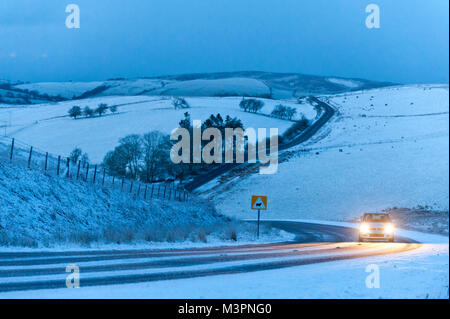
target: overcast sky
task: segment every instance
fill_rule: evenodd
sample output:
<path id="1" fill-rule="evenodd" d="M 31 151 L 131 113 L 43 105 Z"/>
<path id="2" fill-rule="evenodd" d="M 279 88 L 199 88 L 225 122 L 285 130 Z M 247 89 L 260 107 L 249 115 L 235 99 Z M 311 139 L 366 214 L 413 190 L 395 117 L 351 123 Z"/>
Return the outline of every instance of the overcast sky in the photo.
<path id="1" fill-rule="evenodd" d="M 108 78 L 223 71 L 254 70 L 354 77 L 405 83 L 448 83 L 449 55 L 449 4 L 447 0 L 187 0 L 0 0 L 0 79 L 32 81 L 99 80 Z M 381 29 L 368 29 L 365 24 L 366 16 L 365 7 L 372 2 L 378 4 L 381 10 Z M 71 3 L 79 5 L 81 12 L 81 29 L 66 29 L 66 6 Z"/>

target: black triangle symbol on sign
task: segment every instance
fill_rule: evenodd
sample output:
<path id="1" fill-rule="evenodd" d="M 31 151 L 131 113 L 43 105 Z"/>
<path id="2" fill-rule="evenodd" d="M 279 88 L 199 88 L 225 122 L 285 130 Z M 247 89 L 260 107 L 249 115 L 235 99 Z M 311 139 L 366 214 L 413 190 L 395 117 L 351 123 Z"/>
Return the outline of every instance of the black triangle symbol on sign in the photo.
<path id="1" fill-rule="evenodd" d="M 258 197 L 254 204 L 252 208 L 255 209 L 264 209 L 266 208 L 263 201 L 262 201 L 261 197 Z"/>

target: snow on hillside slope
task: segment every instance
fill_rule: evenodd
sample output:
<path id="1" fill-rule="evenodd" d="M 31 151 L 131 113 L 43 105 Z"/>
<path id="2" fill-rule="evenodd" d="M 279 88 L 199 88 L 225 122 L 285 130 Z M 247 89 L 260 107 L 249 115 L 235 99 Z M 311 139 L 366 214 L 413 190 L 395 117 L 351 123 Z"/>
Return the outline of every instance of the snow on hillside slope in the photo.
<path id="1" fill-rule="evenodd" d="M 76 147 L 80 147 L 89 154 L 90 159 L 95 162 L 101 162 L 105 154 L 117 145 L 119 139 L 129 134 L 141 134 L 154 130 L 158 130 L 168 134 L 177 127 L 185 112 L 189 112 L 192 119 L 204 120 L 212 114 L 220 113 L 223 117 L 227 115 L 240 118 L 246 127 L 263 128 L 279 128 L 280 135 L 294 123 L 265 116 L 270 113 L 277 104 L 281 103 L 297 108 L 298 112 L 295 119 L 299 119 L 303 115 L 310 119 L 315 117 L 316 113 L 313 107 L 307 104 L 297 104 L 293 101 L 262 100 L 266 103 L 260 114 L 244 113 L 239 107 L 240 97 L 218 98 L 210 97 L 186 98 L 192 108 L 175 110 L 169 97 L 131 96 L 133 97 L 108 97 L 62 102 L 55 104 L 46 104 L 18 107 L 0 108 L 0 120 L 8 121 L 11 113 L 12 127 L 7 128 L 7 134 L 33 146 L 52 153 L 66 156 Z M 108 113 L 102 117 L 71 119 L 66 112 L 74 105 L 96 107 L 100 103 L 106 103 L 110 105 L 119 105 L 117 114 Z"/>
<path id="2" fill-rule="evenodd" d="M 100 87 L 104 87 L 104 89 L 93 95 L 96 96 L 129 95 L 139 95 L 149 91 L 160 88 L 171 81 L 148 79 L 125 79 L 123 80 L 93 81 L 89 82 L 41 82 L 16 85 L 15 88 L 23 90 L 36 91 L 40 94 L 46 94 L 50 96 L 60 96 L 64 98 L 71 99 L 75 97 L 79 97 L 88 92 Z"/>
<path id="3" fill-rule="evenodd" d="M 154 91 L 153 94 L 163 95 L 196 96 L 262 96 L 270 94 L 270 89 L 261 81 L 249 78 L 227 78 L 229 79 L 205 80 L 196 80 L 176 82 L 169 84 L 164 87 Z"/>
<path id="4" fill-rule="evenodd" d="M 50 96 L 60 96 L 69 99 L 80 96 L 87 92 L 99 87 L 106 88 L 94 94 L 96 96 L 105 96 L 118 95 L 122 96 L 147 94 L 148 95 L 192 96 L 266 96 L 270 94 L 270 89 L 261 81 L 256 79 L 235 77 L 237 78 L 215 79 L 201 79 L 181 81 L 174 81 L 158 79 L 131 79 L 100 81 L 86 82 L 41 82 L 17 85 L 16 88 L 23 90 L 36 91 L 40 94 L 46 94 Z"/>
<path id="5" fill-rule="evenodd" d="M 331 78 L 327 79 L 329 82 L 340 85 L 345 87 L 354 89 L 360 87 L 361 85 L 361 83 L 353 80 L 343 79 L 334 78 Z"/>
<path id="6" fill-rule="evenodd" d="M 33 83 L 17 85 L 16 87 L 23 90 L 36 91 L 40 94 L 46 94 L 50 96 L 60 96 L 64 98 L 71 99 L 78 96 L 99 86 L 102 85 L 102 82 L 40 82 L 36 83 Z"/>
<path id="7" fill-rule="evenodd" d="M 246 225 L 238 224 L 232 220 L 217 213 L 208 202 L 193 197 L 187 202 L 167 201 L 163 202 L 157 199 L 150 201 L 134 200 L 130 195 L 108 189 L 101 189 L 65 178 L 47 176 L 38 172 L 15 166 L 0 160 L 0 246 L 53 246 L 67 244 L 87 245 L 93 243 L 138 243 L 168 241 L 206 241 L 210 239 L 229 241 L 236 235 L 238 240 L 252 238 L 254 230 Z M 267 235 L 272 236 L 270 230 Z"/>
<path id="8" fill-rule="evenodd" d="M 288 161 L 280 164 L 276 175 L 253 175 L 232 182 L 232 186 L 220 187 L 213 183 L 202 188 L 203 195 L 214 197 L 221 212 L 243 218 L 252 218 L 248 210 L 251 194 L 269 195 L 269 211 L 263 214 L 263 218 L 298 218 L 340 220 L 350 220 L 367 211 L 374 211 L 395 207 L 413 208 L 419 205 L 442 211 L 448 216 L 449 202 L 449 97 L 448 86 L 428 86 L 424 85 L 387 88 L 327 97 L 339 112 L 334 119 L 318 132 L 316 136 L 305 145 L 301 145 Z"/>
<path id="9" fill-rule="evenodd" d="M 119 95 L 135 95 L 146 94 L 164 86 L 168 83 L 170 83 L 169 81 L 148 79 L 132 79 L 128 80 L 114 80 L 106 81 L 103 85 L 110 87 L 98 95 L 104 96 Z"/>

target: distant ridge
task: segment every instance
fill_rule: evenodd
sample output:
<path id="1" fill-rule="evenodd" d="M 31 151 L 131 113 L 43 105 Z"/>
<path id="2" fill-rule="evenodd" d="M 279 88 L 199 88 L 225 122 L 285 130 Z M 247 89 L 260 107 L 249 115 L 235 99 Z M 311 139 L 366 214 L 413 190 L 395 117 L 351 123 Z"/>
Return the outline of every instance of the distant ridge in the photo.
<path id="1" fill-rule="evenodd" d="M 33 104 L 48 101 L 56 101 L 88 98 L 102 96 L 117 95 L 121 96 L 132 95 L 204 96 L 248 96 L 279 99 L 293 98 L 308 95 L 333 94 L 398 85 L 395 83 L 374 81 L 356 78 L 347 78 L 331 76 L 320 76 L 295 73 L 280 73 L 257 71 L 240 71 L 234 72 L 201 73 L 157 76 L 131 79 L 119 78 L 103 81 L 81 82 L 46 82 L 13 84 L 0 81 L 0 104 Z"/>

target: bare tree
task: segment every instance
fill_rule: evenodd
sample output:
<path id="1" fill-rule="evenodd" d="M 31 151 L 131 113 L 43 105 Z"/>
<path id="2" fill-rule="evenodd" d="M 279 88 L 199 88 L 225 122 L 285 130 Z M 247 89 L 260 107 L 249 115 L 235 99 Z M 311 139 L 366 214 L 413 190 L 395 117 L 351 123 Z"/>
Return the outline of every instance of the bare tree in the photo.
<path id="1" fill-rule="evenodd" d="M 167 171 L 167 167 L 169 163 L 171 143 L 169 136 L 158 131 L 152 131 L 142 136 L 141 141 L 142 145 L 143 159 L 143 164 L 142 175 L 143 179 L 147 182 L 153 182 L 156 175 L 161 173 Z"/>
<path id="2" fill-rule="evenodd" d="M 119 140 L 120 145 L 115 149 L 119 154 L 124 157 L 129 173 L 135 180 L 137 176 L 139 169 L 139 162 L 141 158 L 142 154 L 142 150 L 141 145 L 140 136 L 136 134 L 132 134 L 134 135 L 129 135 Z"/>

